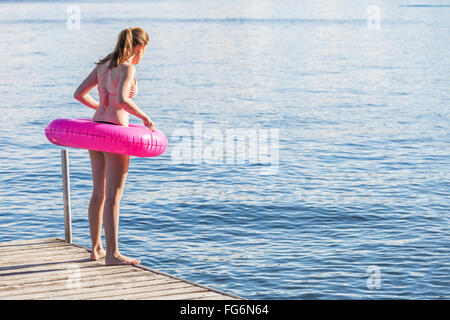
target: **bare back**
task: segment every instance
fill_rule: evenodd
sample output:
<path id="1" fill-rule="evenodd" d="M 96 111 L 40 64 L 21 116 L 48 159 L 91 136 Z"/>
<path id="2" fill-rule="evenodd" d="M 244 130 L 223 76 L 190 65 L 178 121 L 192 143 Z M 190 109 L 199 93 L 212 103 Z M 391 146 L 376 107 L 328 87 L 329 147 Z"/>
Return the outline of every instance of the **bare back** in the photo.
<path id="1" fill-rule="evenodd" d="M 117 97 L 120 80 L 124 75 L 122 74 L 127 72 L 123 65 L 110 69 L 107 67 L 110 62 L 106 62 L 97 68 L 97 73 L 99 96 L 99 107 L 94 114 L 93 119 L 95 121 L 105 121 L 117 123 L 123 126 L 128 126 L 129 122 L 129 114 L 120 104 Z M 131 86 L 130 97 L 135 96 L 137 86 L 135 80 L 135 84 Z"/>

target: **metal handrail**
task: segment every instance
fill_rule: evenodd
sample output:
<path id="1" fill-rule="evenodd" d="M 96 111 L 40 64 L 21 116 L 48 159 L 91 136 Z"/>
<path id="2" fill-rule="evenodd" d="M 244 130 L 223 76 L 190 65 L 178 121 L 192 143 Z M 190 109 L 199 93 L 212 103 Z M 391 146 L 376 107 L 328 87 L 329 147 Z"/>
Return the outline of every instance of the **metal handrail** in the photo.
<path id="1" fill-rule="evenodd" d="M 69 162 L 68 149 L 62 149 L 61 152 L 62 171 L 63 187 L 64 214 L 65 241 L 72 244 L 72 235 L 71 216 L 70 193 L 70 185 Z"/>

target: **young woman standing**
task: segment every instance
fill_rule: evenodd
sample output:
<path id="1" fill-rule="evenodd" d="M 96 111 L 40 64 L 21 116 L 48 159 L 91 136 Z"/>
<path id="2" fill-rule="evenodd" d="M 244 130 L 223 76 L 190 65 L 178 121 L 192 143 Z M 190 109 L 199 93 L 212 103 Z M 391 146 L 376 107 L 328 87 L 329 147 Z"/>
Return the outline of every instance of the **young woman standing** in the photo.
<path id="1" fill-rule="evenodd" d="M 93 117 L 93 121 L 107 123 L 114 125 L 128 126 L 130 113 L 143 120 L 145 126 L 154 132 L 154 122 L 131 100 L 137 93 L 137 85 L 134 65 L 138 64 L 140 60 L 144 55 L 148 46 L 149 40 L 147 32 L 143 28 L 136 27 L 124 29 L 120 33 L 114 51 L 99 61 L 94 69 L 75 91 L 74 96 L 77 100 L 96 111 Z M 124 256 L 119 251 L 118 242 L 119 206 L 128 172 L 129 160 L 129 155 L 125 155 L 105 152 L 89 150 L 92 170 L 93 188 L 92 195 L 89 206 L 89 221 L 92 246 L 91 259 L 96 260 L 105 257 L 105 265 L 129 264 L 136 265 L 141 261 Z M 95 101 L 88 93 L 98 84 L 99 102 Z M 101 237 L 102 219 L 104 224 L 106 244 L 106 253 L 102 246 Z"/>

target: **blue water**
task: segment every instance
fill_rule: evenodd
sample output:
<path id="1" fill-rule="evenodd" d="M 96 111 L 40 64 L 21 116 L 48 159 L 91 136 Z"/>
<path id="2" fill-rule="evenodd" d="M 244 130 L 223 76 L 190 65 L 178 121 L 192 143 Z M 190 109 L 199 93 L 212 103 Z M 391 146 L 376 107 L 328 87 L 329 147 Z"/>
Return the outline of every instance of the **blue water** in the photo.
<path id="1" fill-rule="evenodd" d="M 120 248 L 123 253 L 140 258 L 144 265 L 250 299 L 450 299 L 449 213 L 450 175 L 449 86 L 450 2 L 386 1 L 325 0 L 317 1 L 206 1 L 190 1 L 80 2 L 80 29 L 68 29 L 68 2 L 7 1 L 0 4 L 1 57 L 0 98 L 0 241 L 64 236 L 60 148 L 48 142 L 43 134 L 46 123 L 55 118 L 90 118 L 94 111 L 72 99 L 73 92 L 99 59 L 112 50 L 119 30 L 136 25 L 146 28 L 150 36 L 150 47 L 137 69 L 140 91 L 135 101 L 169 138 L 169 148 L 160 158 L 132 158 L 120 211 Z M 196 162 L 175 163 L 173 151 L 181 143 L 176 133 L 183 129 L 193 134 L 195 122 L 225 134 L 228 128 L 279 130 L 279 159 L 274 174 L 260 174 L 268 165 L 247 161 L 243 164 Z M 71 191 L 74 243 L 90 247 L 87 211 L 92 185 L 88 151 L 70 148 Z M 377 28 L 368 24 L 368 7 L 375 5 L 380 9 Z M 140 123 L 139 119 L 131 116 L 131 122 Z"/>

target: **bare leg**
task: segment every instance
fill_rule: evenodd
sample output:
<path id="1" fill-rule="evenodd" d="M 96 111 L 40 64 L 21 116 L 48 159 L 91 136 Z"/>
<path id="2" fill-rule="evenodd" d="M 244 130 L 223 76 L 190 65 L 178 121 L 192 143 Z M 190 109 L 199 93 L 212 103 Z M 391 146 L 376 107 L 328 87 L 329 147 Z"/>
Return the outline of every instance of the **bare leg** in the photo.
<path id="1" fill-rule="evenodd" d="M 140 263 L 140 261 L 135 259 L 129 258 L 120 254 L 118 247 L 119 206 L 128 171 L 129 161 L 129 155 L 124 155 L 104 152 L 106 164 L 106 187 L 104 213 L 104 223 L 106 243 L 106 255 L 105 264 L 109 265 L 126 264 L 131 264 L 135 265 Z"/>
<path id="2" fill-rule="evenodd" d="M 103 210 L 105 198 L 105 158 L 102 152 L 90 150 L 89 151 L 91 162 L 92 171 L 93 189 L 88 211 L 90 230 L 92 246 L 91 257 L 92 260 L 98 260 L 105 257 L 105 251 L 103 248 L 101 240 L 101 231 L 103 214 Z"/>

